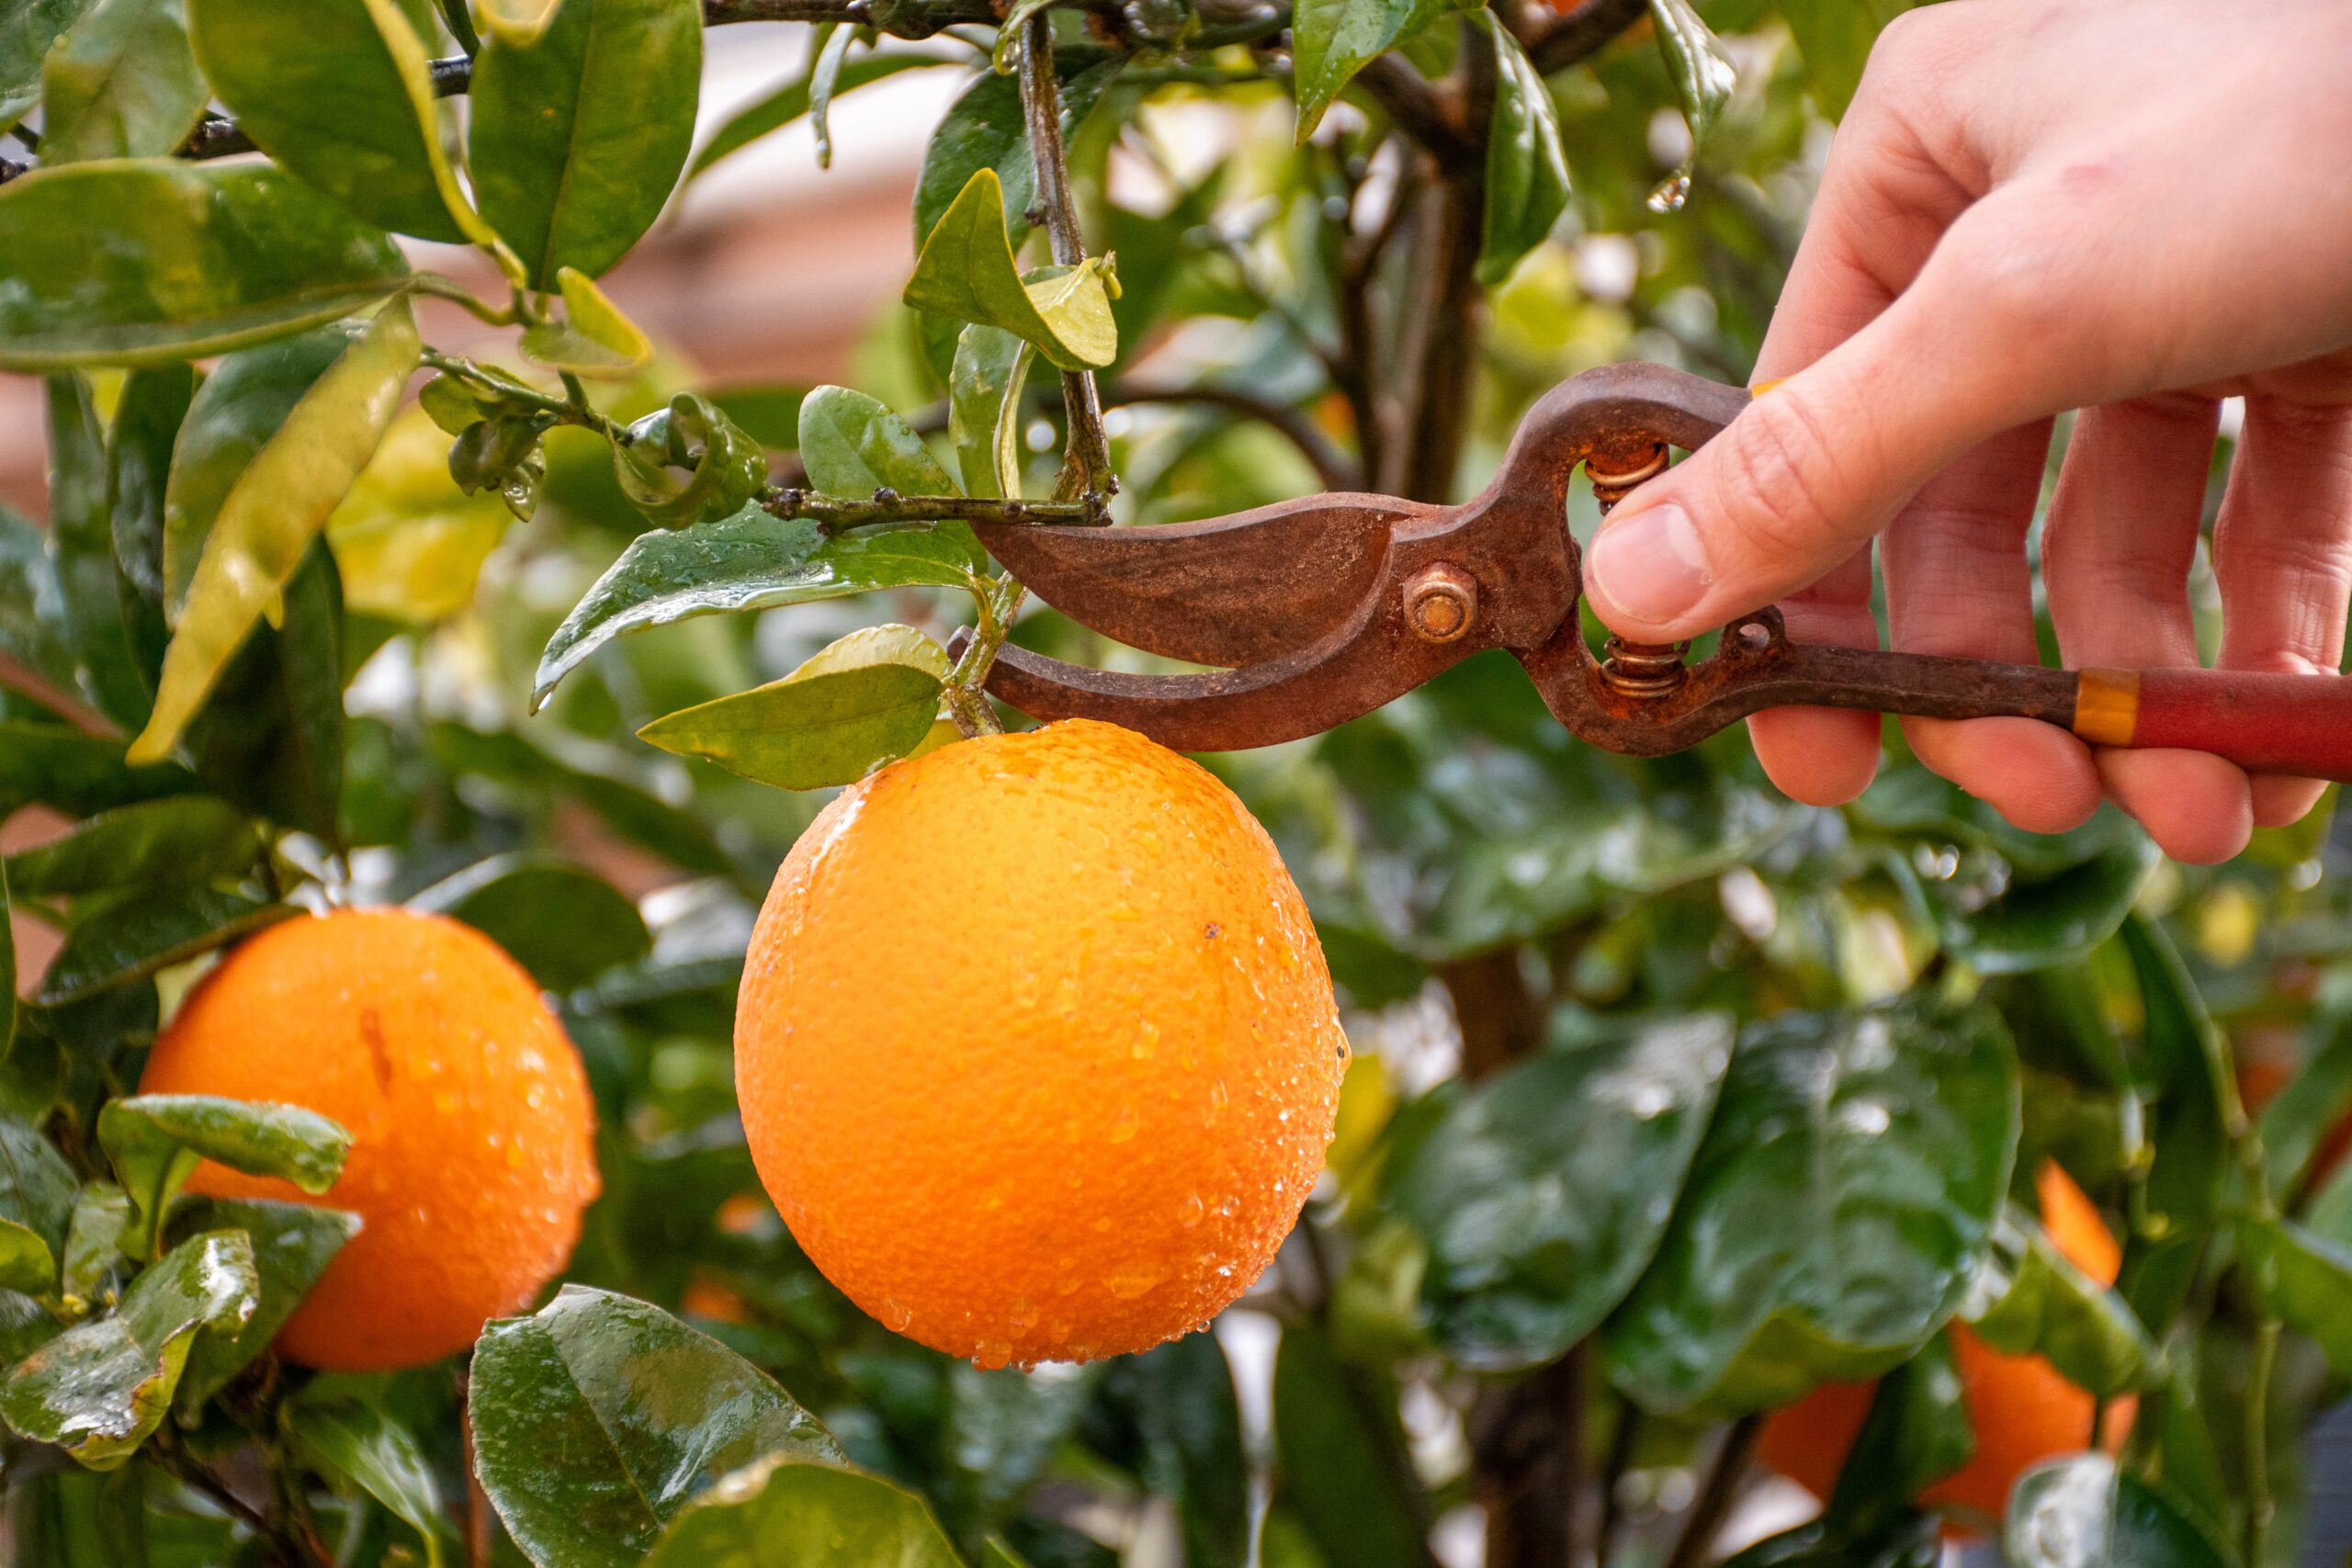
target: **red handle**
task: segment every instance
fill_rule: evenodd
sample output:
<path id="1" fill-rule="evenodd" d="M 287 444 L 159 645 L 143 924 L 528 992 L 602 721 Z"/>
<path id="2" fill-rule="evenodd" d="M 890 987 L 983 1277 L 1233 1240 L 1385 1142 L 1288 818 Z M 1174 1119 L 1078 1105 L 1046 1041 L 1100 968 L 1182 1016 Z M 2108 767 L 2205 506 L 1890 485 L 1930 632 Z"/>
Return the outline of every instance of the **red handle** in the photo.
<path id="1" fill-rule="evenodd" d="M 2219 755 L 2253 771 L 2352 783 L 2352 677 L 2162 668 L 2140 671 L 2088 669 L 2080 671 L 2074 729 L 2086 739 L 2099 745 L 2198 750 Z"/>

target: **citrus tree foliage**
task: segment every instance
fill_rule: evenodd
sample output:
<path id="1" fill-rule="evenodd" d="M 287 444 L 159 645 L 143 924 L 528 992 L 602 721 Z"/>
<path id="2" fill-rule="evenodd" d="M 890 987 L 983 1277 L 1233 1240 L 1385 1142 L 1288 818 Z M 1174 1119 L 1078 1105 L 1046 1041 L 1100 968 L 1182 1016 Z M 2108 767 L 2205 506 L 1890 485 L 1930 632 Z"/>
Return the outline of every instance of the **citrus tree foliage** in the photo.
<path id="1" fill-rule="evenodd" d="M 1972 1451 L 1946 1329 L 2037 1354 L 2135 1420 L 2118 1455 L 2060 1455 L 2019 1482 L 2005 1540 L 2015 1562 L 2285 1563 L 2300 1532 L 2307 1421 L 2352 1375 L 2352 1176 L 2329 1142 L 2352 1103 L 2352 913 L 2325 810 L 2216 871 L 2171 866 L 2111 811 L 2070 835 L 2026 837 L 1900 755 L 1850 807 L 1799 810 L 1768 789 L 1736 734 L 1667 761 L 1624 761 L 1572 742 L 1497 656 L 1317 739 L 1216 762 L 1272 830 L 1314 907 L 1358 1047 L 1329 1173 L 1291 1247 L 1229 1326 L 1113 1364 L 986 1371 L 944 1360 L 862 1317 L 808 1265 L 757 1189 L 730 1094 L 729 1023 L 744 942 L 769 874 L 831 785 L 1000 723 L 978 686 L 1003 637 L 1088 660 L 1108 650 L 1023 597 L 976 541 L 974 518 L 1166 523 L 1335 487 L 1446 500 L 1481 483 L 1524 405 L 1566 373 L 1636 355 L 1741 378 L 1792 248 L 1822 146 L 1893 0 L 1583 0 L 1556 8 L 1424 0 L 0 0 L 0 367 L 40 380 L 51 476 L 46 523 L 0 510 L 0 813 L 38 805 L 70 826 L 0 864 L 6 903 L 62 942 L 22 999 L 0 992 L 0 1455 L 11 1560 L 40 1564 L 772 1562 L 1414 1568 L 1440 1518 L 1483 1510 L 1491 1562 L 1700 1561 L 1765 1413 L 1827 1380 L 1880 1379 L 1864 1433 L 1823 1518 L 1744 1552 L 1743 1563 L 1926 1562 L 1938 1526 L 1910 1500 Z M 560 1294 L 486 1331 L 467 1363 L 376 1376 L 302 1374 L 266 1346 L 356 1223 L 334 1209 L 187 1195 L 198 1157 L 326 1190 L 350 1134 L 297 1107 L 133 1094 L 144 1049 L 209 954 L 321 899 L 413 902 L 480 926 L 545 986 L 585 1058 L 600 1111 L 603 1190 Z M 710 385 L 652 342 L 599 288 L 687 181 L 766 136 L 873 84 L 911 71 L 957 82 L 912 198 L 913 267 L 840 386 Z M 2058 1258 L 2034 1223 L 2035 1171 L 2058 1159 L 2124 1236 L 2113 1290 Z M 769 88 L 730 118 L 697 115 L 706 31 L 780 17 Z M 492 289 L 440 276 L 413 239 L 473 246 Z M 936 940 L 985 942 L 988 909 L 967 908 Z"/>

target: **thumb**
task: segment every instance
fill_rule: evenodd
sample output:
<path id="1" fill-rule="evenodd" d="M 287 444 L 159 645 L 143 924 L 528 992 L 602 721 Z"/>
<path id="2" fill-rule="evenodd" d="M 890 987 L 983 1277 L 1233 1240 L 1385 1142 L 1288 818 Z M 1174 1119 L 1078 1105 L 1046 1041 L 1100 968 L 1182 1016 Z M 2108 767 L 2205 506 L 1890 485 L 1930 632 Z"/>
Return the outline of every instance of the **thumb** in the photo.
<path id="1" fill-rule="evenodd" d="M 1583 557 L 1584 589 L 1599 618 L 1629 640 L 1662 643 L 1695 637 L 1803 588 L 1850 557 L 1888 523 L 1924 480 L 1978 440 L 1953 414 L 1960 400 L 1944 375 L 1922 367 L 1951 360 L 1926 346 L 1907 324 L 1917 316 L 1905 299 L 1796 376 L 1765 385 L 1747 409 L 1706 446 L 1629 495 L 1611 514 Z"/>

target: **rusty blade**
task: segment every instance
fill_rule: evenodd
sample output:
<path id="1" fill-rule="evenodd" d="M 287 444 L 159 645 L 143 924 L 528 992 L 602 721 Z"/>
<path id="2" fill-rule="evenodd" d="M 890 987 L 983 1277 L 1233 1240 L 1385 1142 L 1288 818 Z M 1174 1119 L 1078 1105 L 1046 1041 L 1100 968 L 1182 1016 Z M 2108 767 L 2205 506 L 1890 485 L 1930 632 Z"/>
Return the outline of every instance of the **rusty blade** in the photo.
<path id="1" fill-rule="evenodd" d="M 1227 668 L 1269 660 L 1312 645 L 1358 611 L 1380 580 L 1394 525 L 1429 516 L 1440 509 L 1381 495 L 1332 492 L 1194 523 L 1114 528 L 975 523 L 974 527 L 992 555 L 1053 608 L 1123 644 L 1171 659 Z"/>

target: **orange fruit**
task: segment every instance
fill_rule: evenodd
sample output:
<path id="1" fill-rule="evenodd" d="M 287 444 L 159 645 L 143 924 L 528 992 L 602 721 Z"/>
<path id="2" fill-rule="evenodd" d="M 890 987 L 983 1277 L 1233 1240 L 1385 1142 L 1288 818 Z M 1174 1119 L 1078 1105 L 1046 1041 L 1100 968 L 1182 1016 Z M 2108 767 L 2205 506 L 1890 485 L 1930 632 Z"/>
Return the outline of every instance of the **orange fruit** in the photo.
<path id="1" fill-rule="evenodd" d="M 738 1096 L 758 1174 L 802 1249 L 858 1305 L 899 1334 L 984 1365 L 1085 1359 L 1143 1349 L 1204 1325 L 1261 1274 L 1296 1219 L 1329 1143 L 1347 1055 L 1326 964 L 1302 900 L 1267 835 L 1228 789 L 1198 765 L 1122 728 L 1074 719 L 1036 731 L 972 739 L 889 766 L 845 791 L 808 828 L 780 868 L 750 944 L 735 1032 Z"/>
<path id="2" fill-rule="evenodd" d="M 1951 1334 L 1964 1404 L 1977 1443 L 1968 1463 L 1926 1488 L 1918 1500 L 1928 1506 L 1946 1506 L 1998 1520 L 2004 1516 L 2010 1490 L 2019 1474 L 2049 1457 L 2082 1450 L 2089 1443 L 2095 1399 L 2039 1356 L 2007 1354 L 1993 1349 L 1962 1325 L 1954 1324 Z M 1826 1500 L 1864 1422 L 1876 1386 L 1870 1382 L 1828 1383 L 1769 1418 L 1760 1435 L 1758 1454 L 1765 1464 Z M 2054 1161 L 2044 1164 L 2035 1177 L 2043 1225 L 2054 1247 L 2086 1274 L 2110 1286 L 2120 1271 L 2120 1249 L 2088 1197 Z M 2119 1446 L 2131 1425 L 2136 1403 L 2127 1398 L 2112 1402 L 2106 1430 L 2109 1447 Z"/>
<path id="3" fill-rule="evenodd" d="M 365 1227 L 341 1250 L 280 1333 L 277 1348 L 292 1360 L 326 1370 L 382 1370 L 422 1364 L 468 1347 L 488 1318 L 524 1310 L 564 1265 L 580 1233 L 582 1211 L 598 1191 L 592 1102 L 579 1056 L 527 974 L 484 934 L 447 919 L 393 908 L 290 919 L 234 948 L 190 993 L 150 1055 L 140 1089 L 298 1104 L 337 1121 L 355 1136 L 343 1173 L 330 1191 L 313 1198 L 285 1182 L 200 1164 L 187 1184 L 198 1193 L 325 1204 L 359 1213 Z"/>

